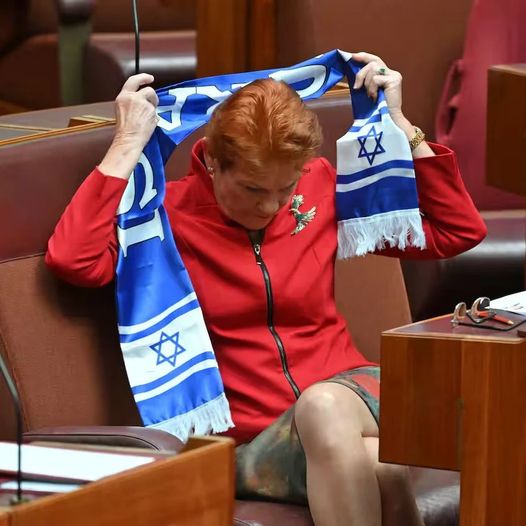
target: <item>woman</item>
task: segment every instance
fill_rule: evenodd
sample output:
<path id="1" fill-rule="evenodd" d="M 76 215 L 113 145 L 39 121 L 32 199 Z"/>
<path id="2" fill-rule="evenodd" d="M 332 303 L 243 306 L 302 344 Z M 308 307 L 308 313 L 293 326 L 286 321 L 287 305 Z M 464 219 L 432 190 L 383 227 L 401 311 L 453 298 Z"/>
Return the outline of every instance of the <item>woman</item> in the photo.
<path id="1" fill-rule="evenodd" d="M 334 262 L 337 240 L 335 202 L 335 171 L 326 160 L 314 157 L 322 139 L 317 118 L 286 85 L 269 79 L 252 83 L 228 98 L 213 114 L 203 139 L 194 144 L 190 172 L 184 179 L 167 184 L 165 205 L 178 248 L 197 292 L 219 364 L 236 427 L 227 434 L 237 440 L 238 495 L 255 495 L 308 503 L 316 525 L 422 525 L 404 468 L 378 463 L 378 367 L 368 362 L 356 349 L 335 306 L 333 292 Z M 129 78 L 116 100 L 116 135 L 103 160 L 77 191 L 50 240 L 46 262 L 58 275 L 77 285 L 100 286 L 113 280 L 117 255 L 114 217 L 128 179 L 156 125 L 157 95 L 148 85 L 153 77 L 143 74 Z M 453 153 L 445 147 L 428 145 L 401 112 L 401 76 L 372 54 L 356 53 L 353 58 L 366 64 L 356 77 L 355 90 L 364 86 L 373 99 L 383 87 L 391 118 L 406 135 L 412 147 L 427 249 L 385 250 L 381 253 L 403 257 L 449 257 L 475 246 L 485 235 L 484 225 L 463 186 Z M 290 236 L 299 224 L 299 206 L 305 212 L 316 206 L 316 216 L 296 235 Z M 301 194 L 303 205 L 293 197 Z"/>

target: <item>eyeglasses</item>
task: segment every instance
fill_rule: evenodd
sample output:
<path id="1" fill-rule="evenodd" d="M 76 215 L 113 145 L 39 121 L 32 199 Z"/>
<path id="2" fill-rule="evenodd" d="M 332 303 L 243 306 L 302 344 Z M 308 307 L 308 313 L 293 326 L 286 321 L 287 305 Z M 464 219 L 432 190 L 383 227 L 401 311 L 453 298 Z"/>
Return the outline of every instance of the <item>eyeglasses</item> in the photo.
<path id="1" fill-rule="evenodd" d="M 454 326 L 466 321 L 466 316 L 473 323 L 480 324 L 495 317 L 496 313 L 492 310 L 489 309 L 490 303 L 490 299 L 487 297 L 478 297 L 473 303 L 468 312 L 466 302 L 461 302 L 456 304 L 451 322 Z"/>

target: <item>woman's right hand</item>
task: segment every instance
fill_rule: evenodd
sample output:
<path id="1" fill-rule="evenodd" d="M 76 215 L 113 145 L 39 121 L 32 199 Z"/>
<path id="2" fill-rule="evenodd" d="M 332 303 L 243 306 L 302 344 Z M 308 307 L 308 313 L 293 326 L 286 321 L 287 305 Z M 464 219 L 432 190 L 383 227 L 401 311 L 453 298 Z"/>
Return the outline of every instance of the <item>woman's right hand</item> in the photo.
<path id="1" fill-rule="evenodd" d="M 99 170 L 104 174 L 125 179 L 129 178 L 138 161 L 142 151 L 153 133 L 158 121 L 156 110 L 158 103 L 158 97 L 152 87 L 146 85 L 153 83 L 154 77 L 144 73 L 132 76 L 126 81 L 115 101 L 116 125 L 115 135 L 111 145 L 99 166 Z"/>

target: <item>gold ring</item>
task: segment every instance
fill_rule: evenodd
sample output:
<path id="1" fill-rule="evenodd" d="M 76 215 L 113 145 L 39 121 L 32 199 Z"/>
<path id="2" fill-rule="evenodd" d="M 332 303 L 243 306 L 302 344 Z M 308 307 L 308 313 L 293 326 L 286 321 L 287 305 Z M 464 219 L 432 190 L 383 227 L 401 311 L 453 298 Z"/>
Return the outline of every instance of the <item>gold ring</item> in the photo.
<path id="1" fill-rule="evenodd" d="M 382 75 L 386 75 L 387 73 L 387 68 L 385 67 L 379 67 L 377 70 L 377 74 Z"/>

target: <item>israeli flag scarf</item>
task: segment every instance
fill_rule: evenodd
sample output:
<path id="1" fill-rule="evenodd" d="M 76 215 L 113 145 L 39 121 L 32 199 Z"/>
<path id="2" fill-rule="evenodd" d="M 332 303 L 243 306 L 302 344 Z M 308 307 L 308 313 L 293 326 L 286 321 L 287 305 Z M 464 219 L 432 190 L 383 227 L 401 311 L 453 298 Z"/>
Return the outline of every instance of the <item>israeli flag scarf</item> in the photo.
<path id="1" fill-rule="evenodd" d="M 353 61 L 350 53 L 334 50 L 289 68 L 219 76 L 189 81 L 159 90 L 158 127 L 147 145 L 130 179 L 117 213 L 117 229 L 119 245 L 116 289 L 120 343 L 132 391 L 144 425 L 168 431 L 186 442 L 189 435 L 222 432 L 233 426 L 218 367 L 199 304 L 188 274 L 177 250 L 163 203 L 165 192 L 164 166 L 175 147 L 194 130 L 207 122 L 214 108 L 236 90 L 256 79 L 269 77 L 288 82 L 303 100 L 318 98 L 346 76 L 351 87 L 362 64 Z M 413 164 L 407 139 L 391 120 L 382 90 L 374 103 L 362 89 L 351 93 L 355 120 L 348 132 L 337 142 L 337 169 L 338 257 L 346 258 L 367 253 L 388 245 L 403 249 L 407 243 L 424 248 L 425 242 L 418 206 Z"/>

